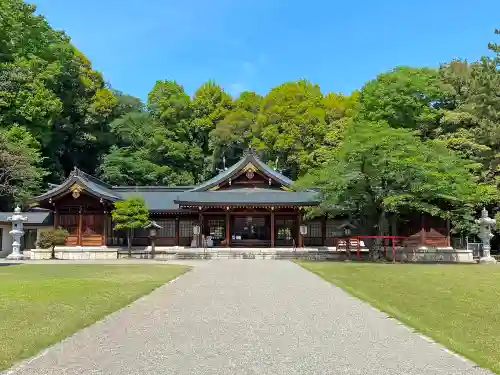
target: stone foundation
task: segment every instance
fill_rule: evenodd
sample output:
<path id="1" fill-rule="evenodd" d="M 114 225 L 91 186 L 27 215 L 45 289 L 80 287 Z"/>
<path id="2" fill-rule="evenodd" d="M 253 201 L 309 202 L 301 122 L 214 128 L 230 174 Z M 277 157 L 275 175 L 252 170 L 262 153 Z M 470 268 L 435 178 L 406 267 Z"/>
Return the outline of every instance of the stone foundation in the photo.
<path id="1" fill-rule="evenodd" d="M 156 247 L 155 259 L 162 260 L 191 259 L 204 259 L 208 260 L 225 259 L 261 259 L 336 260 L 347 260 L 346 251 L 338 251 L 334 248 L 241 248 L 210 248 Z M 472 250 L 455 250 L 451 248 L 435 249 L 420 248 L 413 250 L 398 248 L 395 254 L 396 262 L 421 263 L 474 263 Z M 60 246 L 56 248 L 55 254 L 57 259 L 72 260 L 107 260 L 128 258 L 128 252 L 126 248 L 110 247 L 76 247 Z M 151 247 L 132 249 L 132 257 L 136 259 L 151 259 Z M 51 249 L 35 249 L 30 252 L 30 258 L 36 260 L 50 259 Z M 369 260 L 368 250 L 364 249 L 360 252 L 360 260 Z M 392 262 L 392 249 L 388 249 L 387 254 L 387 260 Z M 351 251 L 351 258 L 356 260 L 356 251 Z"/>
<path id="2" fill-rule="evenodd" d="M 420 263 L 477 263 L 473 256 L 473 250 L 468 250 L 454 249 L 450 247 L 446 248 L 431 248 L 422 247 L 415 249 L 398 248 L 395 254 L 395 259 L 397 262 Z M 392 251 L 387 251 L 387 260 L 392 261 Z"/>
<path id="3" fill-rule="evenodd" d="M 56 259 L 73 260 L 104 260 L 117 259 L 117 248 L 99 247 L 80 247 L 60 246 L 56 246 L 55 251 L 55 255 Z M 32 249 L 30 252 L 30 259 L 37 260 L 44 260 L 51 259 L 51 249 Z"/>

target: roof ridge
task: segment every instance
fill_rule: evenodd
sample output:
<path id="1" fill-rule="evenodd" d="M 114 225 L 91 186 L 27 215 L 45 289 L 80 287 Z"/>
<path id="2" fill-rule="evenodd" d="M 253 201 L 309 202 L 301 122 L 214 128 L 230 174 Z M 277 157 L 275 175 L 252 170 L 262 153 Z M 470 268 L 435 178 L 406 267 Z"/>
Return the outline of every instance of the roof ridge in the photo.
<path id="1" fill-rule="evenodd" d="M 79 177 L 81 177 L 89 181 L 91 181 L 98 184 L 110 189 L 112 189 L 112 185 L 109 184 L 96 177 L 85 172 L 75 166 L 73 171 L 70 174 L 70 178 L 72 174 L 73 175 Z"/>
<path id="2" fill-rule="evenodd" d="M 161 190 L 174 191 L 186 191 L 191 189 L 195 186 L 176 186 L 154 185 L 143 185 L 145 186 L 137 185 L 133 186 L 121 185 L 113 185 L 111 190 L 140 191 L 138 190 L 146 191 L 150 190 L 152 191 L 156 190 L 161 191 Z"/>

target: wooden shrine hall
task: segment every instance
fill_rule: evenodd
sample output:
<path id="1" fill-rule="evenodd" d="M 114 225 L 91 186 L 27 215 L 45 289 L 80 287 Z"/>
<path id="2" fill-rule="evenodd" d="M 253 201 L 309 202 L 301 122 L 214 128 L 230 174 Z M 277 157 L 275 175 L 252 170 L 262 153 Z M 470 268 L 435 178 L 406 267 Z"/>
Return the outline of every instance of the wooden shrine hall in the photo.
<path id="1" fill-rule="evenodd" d="M 75 168 L 61 185 L 52 185 L 50 190 L 32 200 L 32 206 L 53 211 L 54 226 L 67 229 L 70 234 L 66 245 L 73 246 L 126 246 L 126 234 L 114 230 L 111 215 L 114 202 L 134 196 L 143 197 L 150 212 L 150 218 L 159 225 L 156 241 L 157 246 L 263 247 L 294 246 L 301 247 L 305 244 L 322 245 L 325 240 L 322 234 L 326 221 L 322 220 L 317 228 L 313 228 L 307 239 L 299 234 L 303 218 L 303 208 L 318 205 L 315 191 L 294 191 L 291 180 L 264 163 L 253 150 L 248 150 L 238 162 L 211 179 L 197 186 L 166 187 L 162 186 L 112 186 Z M 146 246 L 149 242 L 148 231 L 142 228 L 134 231 L 132 246 Z"/>
<path id="2" fill-rule="evenodd" d="M 51 185 L 50 190 L 31 200 L 32 210 L 43 210 L 52 214 L 52 225 L 69 230 L 66 246 L 127 246 L 127 234 L 114 229 L 111 214 L 114 202 L 136 196 L 143 197 L 150 212 L 150 219 L 155 221 L 160 227 L 157 231 L 156 246 L 171 247 L 229 247 L 233 248 L 276 247 L 325 247 L 336 246 L 339 238 L 345 237 L 346 220 L 320 217 L 304 222 L 304 208 L 319 205 L 318 194 L 314 191 L 295 191 L 291 180 L 262 161 L 253 150 L 247 150 L 238 162 L 211 179 L 196 186 L 167 187 L 163 186 L 112 186 L 75 168 L 67 179 L 59 185 Z M 422 245 L 449 246 L 449 228 L 435 230 L 445 225 L 427 220 L 425 226 L 423 219 L 417 216 L 406 222 L 401 223 L 400 235 L 406 236 Z M 140 227 L 133 232 L 132 247 L 144 247 L 150 244 L 149 231 Z M 363 235 L 354 231 L 352 235 Z"/>

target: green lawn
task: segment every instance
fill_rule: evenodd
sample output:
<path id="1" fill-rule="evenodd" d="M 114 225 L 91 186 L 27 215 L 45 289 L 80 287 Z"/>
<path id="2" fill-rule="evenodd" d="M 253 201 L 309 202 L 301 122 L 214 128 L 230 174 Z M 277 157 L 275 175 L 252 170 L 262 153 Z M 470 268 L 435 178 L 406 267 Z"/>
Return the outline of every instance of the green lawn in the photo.
<path id="1" fill-rule="evenodd" d="M 127 305 L 141 296 L 150 292 L 159 286 L 187 271 L 188 267 L 172 265 L 22 265 L 0 266 L 0 369 L 5 369 L 20 359 L 30 357 L 46 347 L 61 340 L 78 330 L 99 320 L 110 313 Z"/>
<path id="2" fill-rule="evenodd" d="M 500 266 L 462 265 L 407 265 L 313 262 L 297 262 L 302 266 L 394 317 L 481 365 L 500 374 Z"/>

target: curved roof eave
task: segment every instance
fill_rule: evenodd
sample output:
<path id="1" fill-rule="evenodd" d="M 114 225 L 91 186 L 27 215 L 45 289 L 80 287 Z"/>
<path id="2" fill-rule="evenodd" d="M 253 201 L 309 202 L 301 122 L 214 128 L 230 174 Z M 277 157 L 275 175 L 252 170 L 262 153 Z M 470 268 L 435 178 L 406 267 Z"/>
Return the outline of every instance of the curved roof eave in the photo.
<path id="1" fill-rule="evenodd" d="M 61 195 L 67 194 L 69 189 L 72 185 L 77 184 L 83 187 L 85 192 L 89 193 L 99 198 L 102 198 L 113 202 L 121 199 L 120 197 L 110 192 L 106 191 L 107 189 L 105 187 L 95 186 L 97 187 L 92 186 L 94 183 L 89 182 L 77 175 L 72 175 L 63 182 L 63 183 L 57 186 L 41 195 L 29 200 L 28 203 L 32 203 L 39 202 Z"/>

